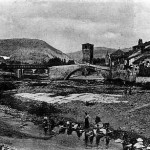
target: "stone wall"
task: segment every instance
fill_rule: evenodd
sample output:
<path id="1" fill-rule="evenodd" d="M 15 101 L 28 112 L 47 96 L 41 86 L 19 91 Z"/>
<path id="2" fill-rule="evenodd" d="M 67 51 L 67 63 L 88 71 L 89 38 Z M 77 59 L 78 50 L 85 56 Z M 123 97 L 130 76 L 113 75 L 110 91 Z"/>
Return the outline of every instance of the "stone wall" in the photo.
<path id="1" fill-rule="evenodd" d="M 49 67 L 49 77 L 50 81 L 52 79 L 56 80 L 54 79 L 65 79 L 69 74 L 75 70 L 80 68 L 80 66 L 76 65 L 65 65 L 61 66 L 57 66 Z"/>

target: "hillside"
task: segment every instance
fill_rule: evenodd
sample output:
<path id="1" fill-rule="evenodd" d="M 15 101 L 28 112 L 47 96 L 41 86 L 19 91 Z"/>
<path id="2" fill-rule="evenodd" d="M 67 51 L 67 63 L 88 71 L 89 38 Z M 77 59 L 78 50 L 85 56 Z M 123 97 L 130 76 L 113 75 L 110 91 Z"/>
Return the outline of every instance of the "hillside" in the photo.
<path id="1" fill-rule="evenodd" d="M 66 59 L 67 62 L 69 59 L 69 57 L 65 54 L 48 44 L 44 41 L 36 39 L 28 39 L 22 38 L 24 39 L 8 39 L 0 40 L 0 55 L 2 56 L 6 56 L 10 57 L 11 60 L 20 61 L 28 63 L 40 63 L 44 61 L 48 61 L 51 58 L 57 57 L 61 59 Z"/>
<path id="2" fill-rule="evenodd" d="M 108 48 L 104 47 L 94 47 L 94 58 L 104 58 L 107 52 L 110 54 L 117 50 L 117 49 Z M 68 55 L 73 59 L 79 62 L 83 61 L 82 60 L 82 56 L 83 57 L 82 51 L 78 51 L 73 53 L 70 53 L 66 54 Z M 124 49 L 120 49 L 125 52 L 126 52 L 132 49 L 130 48 L 126 48 Z"/>

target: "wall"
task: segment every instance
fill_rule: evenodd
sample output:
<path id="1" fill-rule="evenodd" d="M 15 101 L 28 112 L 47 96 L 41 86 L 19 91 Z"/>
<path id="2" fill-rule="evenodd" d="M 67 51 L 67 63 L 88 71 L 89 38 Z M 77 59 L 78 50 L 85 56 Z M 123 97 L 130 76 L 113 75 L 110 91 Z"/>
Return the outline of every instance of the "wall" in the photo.
<path id="1" fill-rule="evenodd" d="M 62 66 L 57 66 L 49 67 L 49 77 L 50 81 L 52 79 L 56 80 L 54 79 L 63 79 L 73 71 L 79 68 L 81 66 L 75 65 L 64 65 Z"/>

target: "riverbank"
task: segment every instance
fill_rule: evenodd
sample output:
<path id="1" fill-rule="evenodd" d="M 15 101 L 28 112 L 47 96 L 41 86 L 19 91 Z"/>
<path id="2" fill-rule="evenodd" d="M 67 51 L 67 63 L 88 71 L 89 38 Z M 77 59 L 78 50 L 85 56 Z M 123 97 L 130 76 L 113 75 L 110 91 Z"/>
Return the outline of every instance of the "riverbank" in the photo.
<path id="1" fill-rule="evenodd" d="M 140 87 L 134 87 L 132 90 L 132 95 L 124 95 L 123 93 L 125 88 L 129 88 L 123 85 L 107 84 L 103 84 L 102 81 L 91 81 L 93 80 L 87 82 L 83 80 L 78 81 L 74 81 L 68 80 L 70 81 L 55 81 L 51 82 L 48 86 L 40 87 L 39 86 L 33 87 L 29 86 L 25 87 L 23 86 L 18 89 L 18 94 L 23 94 L 26 90 L 26 93 L 30 93 L 36 100 L 36 94 L 40 93 L 51 94 L 48 96 L 49 100 L 59 100 L 56 98 L 60 98 L 63 102 L 63 97 L 68 102 L 70 98 L 70 102 L 65 104 L 58 104 L 58 107 L 64 111 L 64 115 L 68 117 L 76 118 L 80 121 L 84 119 L 84 111 L 89 112 L 90 116 L 94 119 L 96 115 L 100 116 L 104 122 L 110 122 L 115 129 L 119 127 L 123 128 L 125 130 L 130 130 L 128 131 L 134 130 L 134 131 L 143 135 L 147 137 L 150 135 L 149 128 L 149 102 L 150 90 L 144 90 Z M 110 101 L 114 99 L 117 94 L 117 101 L 119 101 L 122 103 L 104 103 L 104 97 L 101 97 L 101 95 L 108 95 L 106 94 L 112 95 L 112 99 L 110 96 Z M 99 96 L 99 103 L 96 102 L 94 105 L 87 106 L 85 102 L 91 100 L 98 99 Z M 40 100 L 45 99 L 41 97 Z M 74 99 L 75 101 L 71 101 Z M 138 106 L 142 106 L 141 108 Z"/>
<path id="2" fill-rule="evenodd" d="M 143 91 L 139 93 L 140 87 L 135 87 L 132 91 L 132 95 L 124 95 L 123 92 L 125 88 L 129 88 L 127 86 L 123 86 L 111 84 L 104 84 L 100 81 L 91 81 L 86 82 L 86 81 L 80 82 L 82 81 L 53 81 L 46 85 L 32 85 L 29 83 L 24 84 L 20 84 L 17 88 L 12 94 L 13 99 L 8 99 L 9 93 L 4 93 L 7 95 L 5 99 L 14 103 L 13 107 L 16 107 L 16 109 L 29 110 L 27 106 L 32 106 L 38 104 L 38 105 L 44 101 L 44 98 L 39 96 L 45 96 L 47 102 L 52 102 L 53 100 L 53 105 L 61 111 L 55 114 L 51 113 L 50 115 L 54 116 L 58 123 L 62 119 L 83 123 L 84 119 L 84 113 L 88 112 L 91 118 L 90 123 L 94 125 L 95 117 L 99 115 L 103 123 L 109 122 L 113 129 L 121 129 L 125 131 L 134 132 L 142 136 L 149 138 L 150 134 L 150 111 L 149 106 L 150 108 L 150 103 L 149 99 L 150 95 L 148 90 Z M 24 129 L 31 128 L 33 132 L 30 132 L 31 134 L 38 133 L 37 131 L 41 131 L 38 124 L 42 121 L 42 117 L 30 117 L 30 123 Z M 9 123 L 14 122 L 10 118 L 6 118 L 5 123 Z M 16 134 L 19 130 L 19 128 L 16 128 Z M 37 126 L 36 130 L 30 127 L 34 127 Z M 59 104 L 58 97 L 60 102 Z M 65 103 L 62 101 L 65 100 Z M 26 132 L 23 134 L 27 134 Z M 4 136 L 8 136 L 7 134 Z"/>

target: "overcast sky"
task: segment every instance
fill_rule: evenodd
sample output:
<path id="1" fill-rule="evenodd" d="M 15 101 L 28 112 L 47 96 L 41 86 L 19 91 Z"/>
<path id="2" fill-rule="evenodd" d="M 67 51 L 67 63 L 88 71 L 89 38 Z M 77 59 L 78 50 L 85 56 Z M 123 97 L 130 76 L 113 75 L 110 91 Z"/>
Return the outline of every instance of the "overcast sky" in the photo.
<path id="1" fill-rule="evenodd" d="M 13 38 L 33 38 L 40 39 L 45 41 L 54 47 L 66 53 L 73 52 L 81 50 L 81 44 L 86 43 L 92 43 L 95 47 L 100 46 L 98 47 L 121 48 L 130 47 L 137 44 L 138 39 L 142 38 L 144 42 L 146 41 L 150 41 L 150 1 L 148 0 L 93 0 L 0 0 L 0 39 Z"/>

